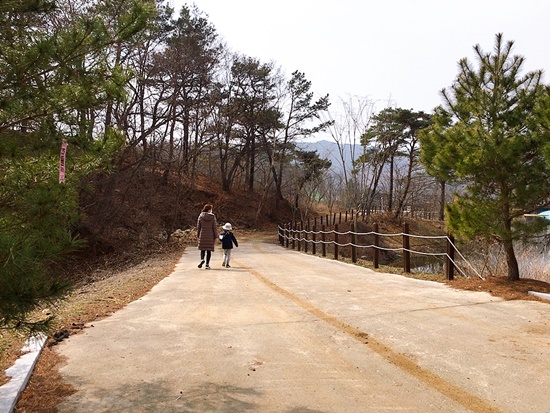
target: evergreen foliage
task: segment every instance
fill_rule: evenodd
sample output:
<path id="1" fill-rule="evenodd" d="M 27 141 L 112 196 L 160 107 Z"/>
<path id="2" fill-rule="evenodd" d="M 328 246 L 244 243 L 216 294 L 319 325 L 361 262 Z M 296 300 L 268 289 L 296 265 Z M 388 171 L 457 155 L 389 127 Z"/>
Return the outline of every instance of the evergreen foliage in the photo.
<path id="1" fill-rule="evenodd" d="M 444 105 L 436 108 L 433 126 L 423 131 L 421 138 L 421 159 L 429 173 L 443 181 L 461 181 L 465 190 L 457 195 L 455 201 L 446 207 L 447 228 L 456 235 L 471 239 L 477 236 L 498 242 L 503 247 L 507 257 L 508 277 L 513 280 L 519 279 L 519 270 L 513 244 L 539 233 L 549 224 L 544 220 L 525 221 L 522 216 L 550 203 L 550 169 L 542 148 L 548 147 L 550 140 L 549 130 L 550 122 L 548 107 L 549 90 L 541 82 L 542 71 L 521 74 L 524 57 L 512 55 L 513 42 L 504 42 L 502 34 L 497 34 L 493 53 L 485 53 L 479 45 L 474 47 L 477 60 L 477 67 L 466 59 L 459 61 L 460 73 L 451 88 L 442 91 Z"/>
<path id="2" fill-rule="evenodd" d="M 65 254 L 80 247 L 83 243 L 73 230 L 80 215 L 78 202 L 81 178 L 92 171 L 110 165 L 114 154 L 124 141 L 122 135 L 113 129 L 101 132 L 95 123 L 96 113 L 102 110 L 107 103 L 123 99 L 127 74 L 123 67 L 109 65 L 108 45 L 130 38 L 144 28 L 147 17 L 154 9 L 146 2 L 129 2 L 125 12 L 117 17 L 116 29 L 110 30 L 101 15 L 91 12 L 65 19 L 61 9 L 46 1 L 9 1 L 0 5 L 0 287 L 0 328 L 25 328 L 32 331 L 48 329 L 48 319 L 32 318 L 31 314 L 38 304 L 62 291 L 63 284 L 55 272 Z M 60 146 L 65 139 L 69 144 L 66 160 L 66 180 L 62 184 L 59 179 Z"/>
<path id="3" fill-rule="evenodd" d="M 283 199 L 283 194 L 282 190 L 284 167 L 293 156 L 300 162 L 300 151 L 296 151 L 296 142 L 301 138 L 306 138 L 326 130 L 334 121 L 321 121 L 321 114 L 327 111 L 330 105 L 328 94 L 316 100 L 311 89 L 312 85 L 303 72 L 294 71 L 286 86 L 285 95 L 287 102 L 281 121 L 283 125 L 280 136 L 275 135 L 273 145 L 266 146 L 276 148 L 270 155 L 275 186 L 278 200 Z"/>
<path id="4" fill-rule="evenodd" d="M 388 211 L 393 211 L 395 219 L 401 215 L 408 197 L 414 170 L 418 163 L 418 132 L 430 124 L 430 115 L 423 112 L 417 112 L 406 109 L 388 107 L 372 117 L 372 123 L 361 137 L 361 145 L 366 148 L 365 152 L 355 160 L 355 167 L 357 171 L 366 164 L 370 164 L 372 168 L 371 180 L 367 194 L 364 198 L 361 205 L 363 210 L 370 210 L 374 201 L 375 196 L 379 194 L 378 189 L 384 168 L 389 166 L 389 186 L 386 191 Z M 403 188 L 394 188 L 396 163 L 398 158 L 406 158 L 407 174 Z M 394 206 L 394 201 L 397 201 L 397 207 Z"/>

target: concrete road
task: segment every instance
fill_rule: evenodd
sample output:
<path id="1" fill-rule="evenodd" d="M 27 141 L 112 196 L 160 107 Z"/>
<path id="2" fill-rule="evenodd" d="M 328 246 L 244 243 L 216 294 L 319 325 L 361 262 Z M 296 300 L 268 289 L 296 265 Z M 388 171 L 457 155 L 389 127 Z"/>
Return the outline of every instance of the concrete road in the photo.
<path id="1" fill-rule="evenodd" d="M 503 301 L 484 293 L 455 290 L 441 284 L 415 280 L 370 270 L 285 249 L 273 243 L 241 239 L 229 269 L 221 268 L 221 250 L 215 251 L 211 270 L 198 269 L 198 252 L 189 247 L 172 274 L 152 289 L 148 295 L 59 345 L 58 350 L 68 361 L 61 374 L 79 390 L 60 406 L 60 412 L 276 412 L 287 413 L 484 412 L 550 413 L 550 304 L 524 301 Z"/>

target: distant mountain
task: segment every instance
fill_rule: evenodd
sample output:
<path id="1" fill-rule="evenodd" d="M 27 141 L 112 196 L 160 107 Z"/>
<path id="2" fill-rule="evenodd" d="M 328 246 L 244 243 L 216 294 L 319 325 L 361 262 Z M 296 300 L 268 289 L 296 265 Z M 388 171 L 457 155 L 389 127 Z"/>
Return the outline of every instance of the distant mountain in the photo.
<path id="1" fill-rule="evenodd" d="M 334 172 L 339 173 L 344 170 L 344 163 L 347 170 L 351 169 L 353 160 L 360 156 L 363 150 L 361 145 L 341 144 L 342 154 L 341 156 L 338 145 L 333 141 L 321 140 L 322 141 L 308 142 L 302 142 L 298 143 L 298 147 L 303 150 L 312 151 L 316 151 L 320 157 L 331 161 Z"/>

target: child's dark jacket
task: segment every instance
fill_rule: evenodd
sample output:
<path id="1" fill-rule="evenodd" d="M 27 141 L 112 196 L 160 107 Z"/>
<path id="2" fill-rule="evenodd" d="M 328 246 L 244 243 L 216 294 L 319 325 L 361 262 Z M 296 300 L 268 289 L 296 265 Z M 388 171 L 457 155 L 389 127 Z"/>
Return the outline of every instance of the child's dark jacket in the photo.
<path id="1" fill-rule="evenodd" d="M 238 247 L 238 243 L 234 235 L 231 231 L 224 230 L 220 236 L 221 241 L 222 245 L 222 249 L 231 249 L 233 248 L 233 244 L 237 247 Z"/>

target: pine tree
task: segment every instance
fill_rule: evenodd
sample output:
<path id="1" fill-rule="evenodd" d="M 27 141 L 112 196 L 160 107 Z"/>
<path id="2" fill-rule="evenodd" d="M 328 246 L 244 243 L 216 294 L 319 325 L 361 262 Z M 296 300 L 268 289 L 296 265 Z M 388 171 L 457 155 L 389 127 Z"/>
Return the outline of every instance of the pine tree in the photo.
<path id="1" fill-rule="evenodd" d="M 144 27 L 147 17 L 153 10 L 150 4 L 133 1 L 118 18 L 119 30 L 109 31 L 103 18 L 93 13 L 71 16 L 47 1 L 4 1 L 0 5 L 0 284 L 0 327 L 46 329 L 48 320 L 30 320 L 29 316 L 38 304 L 62 290 L 63 284 L 55 274 L 62 257 L 82 244 L 73 229 L 79 217 L 79 182 L 83 176 L 109 162 L 123 141 L 120 133 L 115 130 L 96 132 L 94 121 L 108 103 L 123 98 L 125 81 L 129 78 L 122 68 L 109 66 L 108 46 L 132 36 Z M 60 149 L 63 141 L 68 141 L 69 147 L 66 158 L 67 179 L 64 183 L 59 181 Z"/>
<path id="2" fill-rule="evenodd" d="M 421 158 L 428 171 L 442 181 L 461 181 L 465 190 L 457 195 L 455 201 L 446 207 L 446 218 L 449 231 L 470 239 L 477 236 L 496 241 L 503 247 L 506 255 L 509 280 L 517 280 L 520 276 L 514 245 L 516 241 L 528 239 L 532 235 L 540 232 L 548 224 L 544 219 L 526 223 L 522 218 L 524 214 L 532 212 L 550 202 L 550 169 L 544 158 L 542 149 L 549 141 L 550 116 L 543 103 L 548 101 L 549 90 L 541 82 L 542 71 L 520 74 L 524 61 L 524 57 L 512 55 L 513 41 L 504 42 L 502 34 L 497 34 L 493 53 L 485 53 L 478 44 L 474 47 L 477 63 L 477 68 L 465 58 L 459 62 L 459 74 L 451 88 L 442 91 L 444 105 L 436 108 L 433 126 L 425 130 L 421 137 Z"/>

